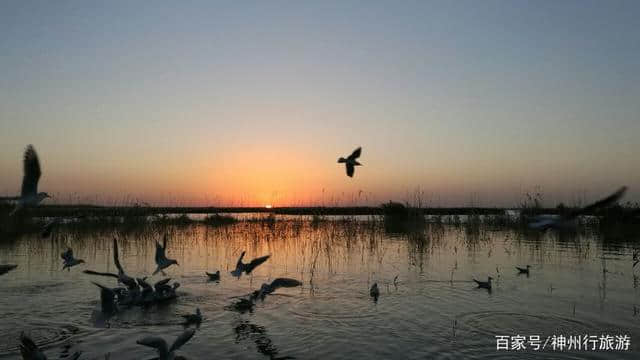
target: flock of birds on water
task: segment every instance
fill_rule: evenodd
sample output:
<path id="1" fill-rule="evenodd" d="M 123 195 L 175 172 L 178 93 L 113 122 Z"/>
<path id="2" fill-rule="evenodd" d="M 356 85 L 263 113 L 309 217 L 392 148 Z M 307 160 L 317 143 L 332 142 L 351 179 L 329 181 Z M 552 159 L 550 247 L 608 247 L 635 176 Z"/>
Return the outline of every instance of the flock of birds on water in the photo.
<path id="1" fill-rule="evenodd" d="M 135 278 L 127 275 L 119 260 L 118 241 L 113 238 L 113 260 L 118 272 L 114 273 L 84 270 L 84 274 L 112 278 L 117 280 L 117 287 L 109 287 L 94 281 L 100 292 L 100 312 L 106 316 L 111 316 L 126 308 L 134 306 L 147 306 L 178 298 L 177 290 L 181 284 L 166 277 L 164 270 L 173 265 L 179 266 L 178 261 L 167 257 L 167 236 L 165 235 L 162 244 L 156 241 L 155 263 L 157 267 L 151 276 L 161 273 L 165 277 L 151 285 L 146 276 Z M 0 201 L 15 201 L 15 206 L 9 216 L 13 216 L 26 207 L 36 206 L 51 196 L 45 192 L 38 192 L 38 184 L 41 174 L 39 159 L 33 145 L 28 145 L 25 151 L 23 160 L 24 172 L 20 197 L 0 197 Z M 579 216 L 590 213 L 597 209 L 608 207 L 618 202 L 628 188 L 622 187 L 613 194 L 594 203 L 566 214 L 556 215 L 540 215 L 535 217 L 528 227 L 539 230 L 555 229 L 564 230 L 576 226 L 576 220 Z M 242 313 L 253 310 L 258 300 L 264 301 L 267 295 L 274 293 L 278 288 L 290 288 L 303 285 L 299 280 L 288 278 L 277 278 L 270 283 L 263 283 L 260 288 L 234 302 L 229 308 Z M 137 339 L 137 344 L 156 349 L 160 360 L 170 360 L 185 359 L 175 353 L 195 335 L 195 330 L 188 328 L 169 346 L 165 339 L 153 336 Z M 23 332 L 20 336 L 20 352 L 24 360 L 47 360 L 46 356 L 29 336 Z M 256 258 L 247 263 L 243 262 L 245 252 L 243 251 L 230 275 L 239 279 L 243 274 L 249 275 L 254 269 L 268 260 L 270 255 Z M 339 158 L 337 163 L 345 163 L 346 176 L 353 177 L 356 166 L 363 165 L 357 161 L 363 150 L 359 147 L 348 156 Z M 68 248 L 61 256 L 63 263 L 63 270 L 71 271 L 72 267 L 86 262 L 75 257 L 72 249 Z M 202 312 L 197 308 L 194 313 L 182 315 L 185 327 L 195 324 L 199 327 L 203 320 Z M 49 237 L 55 227 L 62 222 L 58 217 L 45 224 L 42 230 L 42 237 Z M 478 288 L 492 290 L 492 277 L 488 276 L 487 282 L 473 279 Z M 377 283 L 373 283 L 369 292 L 371 298 L 377 303 L 380 293 Z M 0 276 L 16 269 L 17 265 L 0 265 Z M 204 273 L 210 281 L 221 281 L 221 275 L 219 270 L 214 273 Z M 530 275 L 530 264 L 525 267 L 515 267 L 519 274 Z M 79 359 L 81 354 L 77 352 L 67 358 L 73 360 Z M 639 254 L 634 254 L 634 267 L 640 260 Z M 104 359 L 109 359 L 111 354 L 107 354 Z"/>

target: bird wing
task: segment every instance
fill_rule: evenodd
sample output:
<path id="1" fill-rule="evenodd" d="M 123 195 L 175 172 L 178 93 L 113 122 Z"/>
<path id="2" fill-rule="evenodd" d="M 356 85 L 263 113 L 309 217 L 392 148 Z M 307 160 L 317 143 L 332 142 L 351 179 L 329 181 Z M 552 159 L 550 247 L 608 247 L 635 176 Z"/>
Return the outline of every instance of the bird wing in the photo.
<path id="1" fill-rule="evenodd" d="M 140 286 L 144 289 L 151 289 L 151 285 L 144 280 L 146 279 L 141 278 L 137 278 L 137 281 Z"/>
<path id="2" fill-rule="evenodd" d="M 24 197 L 29 195 L 33 195 L 37 194 L 37 188 L 38 182 L 41 176 L 41 171 L 38 156 L 35 150 L 32 145 L 28 145 L 25 151 L 23 159 L 24 172 L 21 192 L 21 196 Z"/>
<path id="3" fill-rule="evenodd" d="M 153 348 L 158 349 L 159 352 L 164 353 L 168 353 L 168 348 L 167 344 L 165 340 L 159 337 L 153 336 L 149 336 L 144 338 L 137 340 L 137 344 Z"/>
<path id="4" fill-rule="evenodd" d="M 585 213 L 588 213 L 597 209 L 607 207 L 615 204 L 625 193 L 628 187 L 624 186 L 618 190 L 614 193 L 604 198 L 582 208 L 572 213 L 571 213 L 569 217 L 575 217 Z"/>
<path id="5" fill-rule="evenodd" d="M 358 147 L 358 148 L 354 150 L 350 156 L 347 158 L 350 160 L 354 160 L 360 157 L 361 153 L 361 147 Z"/>
<path id="6" fill-rule="evenodd" d="M 109 298 L 113 299 L 114 298 L 116 297 L 116 294 L 114 290 L 110 288 L 104 286 L 98 283 L 95 282 L 91 282 L 95 285 L 98 286 L 101 290 L 101 294 L 103 294 Z"/>
<path id="7" fill-rule="evenodd" d="M 61 258 L 66 261 L 71 261 L 73 258 L 73 252 L 71 248 L 68 248 L 68 250 L 61 254 Z"/>
<path id="8" fill-rule="evenodd" d="M 42 353 L 41 353 L 39 349 L 32 339 L 23 333 L 22 332 L 20 336 L 20 340 L 21 342 L 20 347 L 20 351 L 23 359 L 28 360 L 46 360 L 46 356 Z"/>
<path id="9" fill-rule="evenodd" d="M 109 273 L 98 272 L 90 270 L 84 270 L 83 273 L 91 275 L 106 276 L 108 277 L 119 278 L 119 276 L 117 274 Z"/>
<path id="10" fill-rule="evenodd" d="M 124 271 L 119 261 L 118 248 L 117 240 L 115 237 L 113 240 L 113 251 L 114 261 L 115 265 L 119 272 L 120 273 L 124 273 Z"/>
<path id="11" fill-rule="evenodd" d="M 266 256 L 259 257 L 252 260 L 245 268 L 245 272 L 248 274 L 255 268 L 269 259 L 270 255 L 266 255 Z"/>
<path id="12" fill-rule="evenodd" d="M 173 352 L 173 351 L 177 350 L 185 344 L 194 336 L 195 332 L 196 331 L 192 329 L 188 329 L 183 332 L 175 341 L 169 350 L 169 352 Z"/>
<path id="13" fill-rule="evenodd" d="M 156 240 L 156 249 L 155 260 L 157 264 L 160 264 L 164 258 L 166 258 L 165 254 L 165 250 Z"/>
<path id="14" fill-rule="evenodd" d="M 302 284 L 303 283 L 295 279 L 289 278 L 278 278 L 274 280 L 273 280 L 270 286 L 273 290 L 275 290 L 281 287 L 288 287 L 286 288 L 301 286 Z"/>
<path id="15" fill-rule="evenodd" d="M 161 280 L 157 282 L 154 284 L 154 288 L 156 289 L 161 286 L 166 285 L 171 279 L 172 278 L 168 278 Z"/>
<path id="16" fill-rule="evenodd" d="M 243 263 L 242 262 L 243 258 L 245 255 L 245 251 L 243 251 L 240 256 L 237 262 L 236 267 L 236 268 L 241 267 Z"/>
<path id="17" fill-rule="evenodd" d="M 354 165 L 347 163 L 346 166 L 346 172 L 349 177 L 353 177 L 354 173 Z"/>

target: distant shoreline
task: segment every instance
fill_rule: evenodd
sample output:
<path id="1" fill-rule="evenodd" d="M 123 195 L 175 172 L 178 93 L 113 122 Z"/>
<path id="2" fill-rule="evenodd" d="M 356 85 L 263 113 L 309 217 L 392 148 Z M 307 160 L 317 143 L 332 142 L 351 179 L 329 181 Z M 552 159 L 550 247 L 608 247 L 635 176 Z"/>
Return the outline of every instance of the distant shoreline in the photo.
<path id="1" fill-rule="evenodd" d="M 147 216 L 165 214 L 216 214 L 259 213 L 281 215 L 302 215 L 367 216 L 385 215 L 383 208 L 370 206 L 356 207 L 275 207 L 271 208 L 259 207 L 165 207 L 143 206 L 108 206 L 86 205 L 43 205 L 28 210 L 29 214 L 36 217 L 75 216 L 82 214 L 88 216 L 119 216 L 123 215 L 134 216 Z M 464 207 L 436 207 L 434 208 L 411 208 L 412 211 L 421 212 L 425 215 L 496 215 L 503 214 L 507 210 L 521 210 L 517 208 Z M 535 213 L 555 214 L 560 211 L 556 208 L 538 208 Z"/>

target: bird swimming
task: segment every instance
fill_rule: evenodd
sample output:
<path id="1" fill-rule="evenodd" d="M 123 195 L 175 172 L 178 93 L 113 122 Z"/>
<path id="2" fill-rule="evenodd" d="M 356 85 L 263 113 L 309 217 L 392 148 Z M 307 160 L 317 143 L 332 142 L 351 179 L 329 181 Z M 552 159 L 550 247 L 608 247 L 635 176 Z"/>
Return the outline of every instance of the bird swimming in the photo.
<path id="1" fill-rule="evenodd" d="M 173 360 L 184 359 L 183 357 L 177 356 L 174 353 L 178 350 L 190 340 L 195 334 L 195 330 L 191 329 L 186 330 L 180 335 L 178 337 L 170 347 L 164 339 L 155 336 L 151 336 L 140 339 L 136 342 L 137 344 L 153 348 L 157 350 L 159 356 L 159 360 Z"/>
<path id="2" fill-rule="evenodd" d="M 156 240 L 156 248 L 155 261 L 157 265 L 157 269 L 153 272 L 153 276 L 159 272 L 166 276 L 163 270 L 174 264 L 179 265 L 176 259 L 168 259 L 166 256 L 167 239 L 167 235 L 165 234 L 163 239 L 163 243 L 162 247 Z"/>
<path id="3" fill-rule="evenodd" d="M 379 289 L 377 283 L 375 283 L 371 286 L 370 291 L 370 296 L 375 300 L 373 301 L 377 301 L 380 294 Z"/>
<path id="4" fill-rule="evenodd" d="M 199 326 L 203 319 L 201 312 L 199 308 L 196 308 L 196 313 L 194 314 L 188 314 L 182 315 L 182 316 L 184 320 L 184 325 L 189 326 L 187 325 L 195 324 Z"/>
<path id="5" fill-rule="evenodd" d="M 514 267 L 519 271 L 519 274 L 525 274 L 529 275 L 530 273 L 530 265 L 526 265 L 526 268 L 518 267 L 519 266 Z"/>
<path id="6" fill-rule="evenodd" d="M 12 200 L 16 201 L 16 205 L 10 214 L 11 216 L 26 206 L 36 206 L 45 199 L 51 197 L 48 193 L 44 192 L 38 193 L 38 183 L 42 173 L 37 153 L 32 145 L 28 145 L 24 153 L 23 160 L 23 178 L 20 197 L 2 197 L 0 200 Z"/>
<path id="7" fill-rule="evenodd" d="M 255 268 L 269 259 L 270 255 L 259 257 L 254 259 L 249 263 L 243 263 L 242 260 L 245 254 L 245 251 L 243 251 L 240 256 L 237 262 L 235 270 L 229 272 L 234 276 L 239 278 L 244 271 L 246 274 L 250 274 Z"/>
<path id="8" fill-rule="evenodd" d="M 477 283 L 478 287 L 479 288 L 484 288 L 490 290 L 492 289 L 492 279 L 493 279 L 490 275 L 487 282 L 479 281 L 475 279 L 472 280 Z"/>
<path id="9" fill-rule="evenodd" d="M 359 147 L 353 151 L 351 155 L 349 155 L 346 159 L 342 157 L 338 158 L 338 163 L 345 163 L 346 171 L 347 176 L 352 177 L 353 177 L 355 168 L 355 166 L 359 166 L 363 165 L 356 160 L 356 159 L 360 157 L 361 153 L 361 147 Z"/>
<path id="10" fill-rule="evenodd" d="M 46 356 L 38 347 L 32 339 L 23 332 L 22 332 L 20 336 L 20 351 L 23 360 L 47 360 Z M 76 360 L 82 355 L 78 352 L 75 353 L 64 359 L 69 360 Z"/>
<path id="11" fill-rule="evenodd" d="M 624 186 L 614 193 L 604 198 L 586 206 L 575 210 L 567 214 L 562 214 L 558 216 L 548 215 L 541 215 L 534 217 L 534 221 L 529 223 L 530 228 L 538 230 L 546 230 L 550 228 L 554 228 L 560 230 L 576 228 L 575 220 L 581 215 L 587 214 L 601 208 L 605 208 L 613 205 L 623 197 L 628 187 Z"/>
<path id="12" fill-rule="evenodd" d="M 86 262 L 83 260 L 74 258 L 73 254 L 73 250 L 71 248 L 67 248 L 69 249 L 60 255 L 63 260 L 64 265 L 62 270 L 67 269 L 70 271 L 70 268 L 74 266 Z"/>
<path id="13" fill-rule="evenodd" d="M 209 279 L 209 281 L 220 281 L 220 272 L 219 270 L 215 272 L 217 273 L 213 273 L 205 272 Z"/>
<path id="14" fill-rule="evenodd" d="M 4 265 L 0 265 L 0 275 L 3 275 L 7 273 L 12 270 L 16 269 L 18 265 L 8 264 Z"/>
<path id="15" fill-rule="evenodd" d="M 251 298 L 254 300 L 259 298 L 263 301 L 267 294 L 271 294 L 277 290 L 278 288 L 285 287 L 289 288 L 294 287 L 301 286 L 303 283 L 295 279 L 287 278 L 277 278 L 267 285 L 267 283 L 263 283 L 260 289 L 252 293 Z"/>

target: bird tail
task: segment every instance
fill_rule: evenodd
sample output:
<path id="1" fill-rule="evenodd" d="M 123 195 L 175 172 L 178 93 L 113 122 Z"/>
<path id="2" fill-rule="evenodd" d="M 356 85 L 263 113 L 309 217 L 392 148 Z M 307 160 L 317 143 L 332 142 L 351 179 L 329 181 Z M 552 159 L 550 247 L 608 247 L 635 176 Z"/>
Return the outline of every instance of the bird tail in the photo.
<path id="1" fill-rule="evenodd" d="M 20 199 L 20 197 L 0 197 L 0 201 L 16 201 Z"/>

